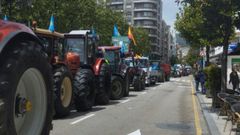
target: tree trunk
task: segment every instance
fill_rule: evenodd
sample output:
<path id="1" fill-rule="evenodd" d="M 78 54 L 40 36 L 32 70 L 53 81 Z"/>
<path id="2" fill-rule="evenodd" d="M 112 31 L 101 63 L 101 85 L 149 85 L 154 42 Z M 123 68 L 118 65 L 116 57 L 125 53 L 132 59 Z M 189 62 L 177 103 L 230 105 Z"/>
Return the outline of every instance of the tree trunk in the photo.
<path id="1" fill-rule="evenodd" d="M 207 45 L 206 48 L 206 64 L 204 65 L 209 66 L 210 62 L 209 63 L 209 58 L 210 46 Z"/>
<path id="2" fill-rule="evenodd" d="M 230 32 L 232 31 L 228 30 L 227 30 L 224 38 L 223 45 L 224 45 L 223 48 L 222 61 L 221 65 L 222 63 L 221 67 L 222 65 L 221 70 L 221 92 L 226 92 L 227 78 L 227 62 L 228 50 L 229 44 L 230 34 L 231 36 Z"/>

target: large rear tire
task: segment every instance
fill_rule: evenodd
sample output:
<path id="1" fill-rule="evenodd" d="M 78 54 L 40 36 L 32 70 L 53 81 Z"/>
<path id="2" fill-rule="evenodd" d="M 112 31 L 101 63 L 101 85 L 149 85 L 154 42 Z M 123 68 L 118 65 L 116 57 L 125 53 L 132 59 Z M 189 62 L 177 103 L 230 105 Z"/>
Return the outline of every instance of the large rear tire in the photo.
<path id="1" fill-rule="evenodd" d="M 52 127 L 51 120 L 52 122 L 53 101 L 52 103 L 53 98 L 52 77 L 51 68 L 47 60 L 47 55 L 43 52 L 43 48 L 38 44 L 34 42 L 19 40 L 10 42 L 0 56 L 0 98 L 0 135 L 48 135 Z"/>
<path id="2" fill-rule="evenodd" d="M 126 72 L 127 75 L 125 77 L 124 82 L 125 80 L 124 89 L 124 95 L 122 96 L 129 96 L 130 82 L 129 78 L 129 74 L 127 73 Z"/>
<path id="3" fill-rule="evenodd" d="M 62 66 L 61 67 L 54 70 L 54 91 L 56 96 L 55 101 L 55 116 L 59 118 L 62 117 L 69 115 L 70 111 L 71 104 L 73 95 L 72 82 L 72 76 L 70 72 L 66 67 Z"/>
<path id="4" fill-rule="evenodd" d="M 101 105 L 105 105 L 109 103 L 109 100 L 111 92 L 111 75 L 109 66 L 105 63 L 103 63 L 100 68 L 100 73 L 98 77 L 97 76 L 98 80 L 97 88 L 98 88 L 96 99 L 96 103 Z"/>
<path id="5" fill-rule="evenodd" d="M 134 91 L 141 91 L 141 81 L 139 76 L 135 76 L 133 79 L 133 83 Z"/>
<path id="6" fill-rule="evenodd" d="M 121 98 L 122 98 L 124 93 L 122 92 L 124 92 L 123 89 L 124 91 L 123 87 L 124 89 L 123 84 L 123 79 L 119 76 L 113 76 L 112 81 L 111 95 L 111 99 L 113 100 L 117 100 Z"/>
<path id="7" fill-rule="evenodd" d="M 74 94 L 74 98 L 76 109 L 79 111 L 86 111 L 91 109 L 94 104 L 96 93 L 94 82 L 94 76 L 93 72 L 89 69 L 80 69 L 76 74 L 74 80 L 74 89 L 73 87 Z"/>

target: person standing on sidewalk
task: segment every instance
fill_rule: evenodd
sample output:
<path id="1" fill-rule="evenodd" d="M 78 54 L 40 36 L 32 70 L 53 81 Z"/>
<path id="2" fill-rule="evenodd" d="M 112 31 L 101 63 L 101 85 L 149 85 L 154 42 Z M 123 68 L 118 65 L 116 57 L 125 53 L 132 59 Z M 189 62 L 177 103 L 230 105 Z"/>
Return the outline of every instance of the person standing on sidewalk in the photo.
<path id="1" fill-rule="evenodd" d="M 196 88 L 195 88 L 198 93 L 199 90 L 199 82 L 200 84 L 199 72 L 197 70 L 194 74 L 195 84 Z"/>
<path id="2" fill-rule="evenodd" d="M 206 92 L 205 87 L 205 80 L 206 78 L 204 73 L 201 69 L 198 74 L 200 83 L 201 83 L 202 93 L 203 94 L 207 93 Z"/>
<path id="3" fill-rule="evenodd" d="M 239 87 L 239 78 L 237 73 L 235 69 L 233 67 L 231 74 L 230 72 L 230 77 L 229 84 L 232 83 L 233 88 L 234 92 L 236 88 L 238 91 Z"/>

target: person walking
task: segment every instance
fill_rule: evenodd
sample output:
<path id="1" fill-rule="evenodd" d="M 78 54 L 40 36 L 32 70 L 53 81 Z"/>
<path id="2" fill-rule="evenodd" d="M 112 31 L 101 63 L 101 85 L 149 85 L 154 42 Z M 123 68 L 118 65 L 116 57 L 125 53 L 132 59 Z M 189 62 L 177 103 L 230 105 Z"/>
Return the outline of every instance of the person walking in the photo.
<path id="1" fill-rule="evenodd" d="M 200 84 L 199 72 L 197 70 L 194 75 L 195 83 L 197 93 L 199 90 L 199 82 Z"/>
<path id="2" fill-rule="evenodd" d="M 236 88 L 238 91 L 239 85 L 239 77 L 235 69 L 233 67 L 231 74 L 230 72 L 230 77 L 229 84 L 232 83 L 233 88 L 234 92 Z"/>
<path id="3" fill-rule="evenodd" d="M 198 74 L 200 83 L 201 83 L 201 87 L 202 91 L 201 90 L 202 94 L 204 94 L 206 93 L 205 84 L 205 80 L 206 78 L 204 73 L 201 69 Z"/>

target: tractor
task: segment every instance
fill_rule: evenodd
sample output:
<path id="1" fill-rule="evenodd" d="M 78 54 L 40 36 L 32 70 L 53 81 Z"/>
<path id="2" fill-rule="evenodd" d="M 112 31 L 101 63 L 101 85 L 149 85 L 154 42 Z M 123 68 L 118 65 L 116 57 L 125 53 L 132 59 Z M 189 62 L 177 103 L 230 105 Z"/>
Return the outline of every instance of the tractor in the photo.
<path id="1" fill-rule="evenodd" d="M 48 60 L 46 52 L 44 50 L 44 46 L 32 30 L 24 25 L 7 21 L 0 20 L 0 89 L 0 135 L 48 135 L 52 127 L 52 118 L 53 94 L 52 85 L 53 81 L 52 76 L 51 66 Z"/>
<path id="2" fill-rule="evenodd" d="M 99 40 L 98 36 L 93 33 L 92 31 L 88 30 L 74 30 L 69 33 L 65 34 L 65 40 L 64 45 L 67 46 L 67 52 L 73 52 L 79 54 L 80 60 L 80 64 L 79 69 L 74 78 L 74 89 L 73 87 L 75 98 L 75 103 L 77 110 L 86 110 L 91 108 L 94 104 L 94 103 L 104 105 L 109 103 L 110 92 L 111 82 L 111 75 L 109 67 L 106 62 L 103 58 L 97 58 L 97 53 L 98 49 L 97 42 Z"/>
<path id="3" fill-rule="evenodd" d="M 50 31 L 45 29 L 36 28 L 36 25 L 33 25 L 33 30 L 36 35 L 37 35 L 44 47 L 44 51 L 46 52 L 48 56 L 48 60 L 52 67 L 53 77 L 54 83 L 53 87 L 54 95 L 54 103 L 55 117 L 62 117 L 67 116 L 70 112 L 71 107 L 73 99 L 73 77 L 76 73 L 79 67 L 80 63 L 79 55 L 75 53 L 66 52 L 65 46 L 63 45 L 64 41 L 64 34 L 59 33 L 55 31 L 53 32 Z"/>
<path id="4" fill-rule="evenodd" d="M 128 57 L 124 59 L 124 63 L 130 67 L 129 72 L 129 77 L 130 81 L 129 81 L 131 86 L 134 87 L 135 92 L 136 91 L 140 91 L 145 89 L 145 85 L 146 73 L 143 69 L 141 69 L 139 65 L 140 65 L 140 63 L 139 58 L 131 56 L 133 57 Z"/>
<path id="5" fill-rule="evenodd" d="M 109 65 L 111 70 L 112 76 L 112 81 L 111 86 L 112 84 L 111 91 L 111 99 L 116 100 L 121 98 L 124 96 L 128 96 L 129 94 L 129 69 L 127 65 L 123 63 L 123 59 L 119 56 L 121 55 L 120 51 L 121 47 L 115 46 L 100 46 L 99 48 L 98 46 L 99 56 L 105 59 Z"/>

